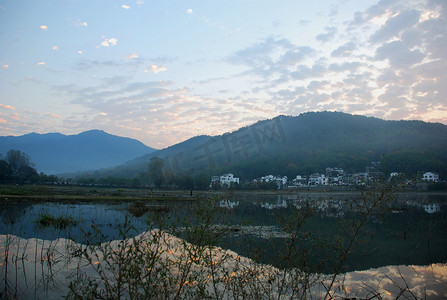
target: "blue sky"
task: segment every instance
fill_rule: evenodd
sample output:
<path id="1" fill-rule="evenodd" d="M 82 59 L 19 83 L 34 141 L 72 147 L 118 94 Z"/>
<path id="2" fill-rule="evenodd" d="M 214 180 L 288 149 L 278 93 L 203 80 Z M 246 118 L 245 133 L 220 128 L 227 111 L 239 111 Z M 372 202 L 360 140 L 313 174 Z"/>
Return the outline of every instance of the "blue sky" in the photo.
<path id="1" fill-rule="evenodd" d="M 135 138 L 154 148 L 162 148 L 201 134 L 218 135 L 280 114 L 295 115 L 309 111 L 331 110 L 377 117 L 390 120 L 411 119 L 447 123 L 447 0 L 397 0 L 367 1 L 347 0 L 305 1 L 301 0 L 160 1 L 68 0 L 64 1 L 0 0 L 0 135 L 20 135 L 32 132 L 73 134 L 92 129 L 101 129 L 112 134 Z"/>

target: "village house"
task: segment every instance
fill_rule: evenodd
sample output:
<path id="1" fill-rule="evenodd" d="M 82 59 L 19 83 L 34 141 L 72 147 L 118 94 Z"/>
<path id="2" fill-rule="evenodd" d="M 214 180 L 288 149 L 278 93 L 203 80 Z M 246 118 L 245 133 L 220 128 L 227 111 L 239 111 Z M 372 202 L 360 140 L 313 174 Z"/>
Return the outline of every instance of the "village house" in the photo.
<path id="1" fill-rule="evenodd" d="M 279 175 L 275 176 L 271 175 L 268 175 L 261 177 L 261 181 L 264 182 L 276 182 L 279 188 L 286 185 L 288 180 L 287 176 L 280 177 L 282 176 Z"/>
<path id="2" fill-rule="evenodd" d="M 298 187 L 302 187 L 307 186 L 308 181 L 306 176 L 297 175 L 295 179 L 292 180 L 292 186 Z"/>
<path id="3" fill-rule="evenodd" d="M 330 167 L 326 168 L 326 176 L 328 179 L 328 185 L 347 185 L 346 180 L 344 180 L 345 174 L 344 170 L 341 168 L 335 168 Z"/>
<path id="4" fill-rule="evenodd" d="M 328 185 L 329 181 L 328 179 L 330 179 L 323 174 L 315 173 L 309 176 L 308 185 L 309 186 Z"/>
<path id="5" fill-rule="evenodd" d="M 427 172 L 423 174 L 422 180 L 426 181 L 435 182 L 439 182 L 439 174 L 431 172 Z"/>
<path id="6" fill-rule="evenodd" d="M 231 183 L 238 184 L 239 184 L 239 178 L 234 176 L 232 173 L 228 173 L 220 176 L 212 176 L 211 179 L 210 187 L 230 187 L 231 185 Z"/>

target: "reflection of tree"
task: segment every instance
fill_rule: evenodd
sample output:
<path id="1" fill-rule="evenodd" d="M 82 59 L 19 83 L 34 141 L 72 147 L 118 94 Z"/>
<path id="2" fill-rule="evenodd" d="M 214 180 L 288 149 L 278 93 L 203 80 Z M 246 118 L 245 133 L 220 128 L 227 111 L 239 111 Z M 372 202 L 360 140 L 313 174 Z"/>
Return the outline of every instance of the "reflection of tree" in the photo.
<path id="1" fill-rule="evenodd" d="M 24 217 L 26 213 L 26 207 L 30 206 L 28 205 L 27 205 L 15 203 L 15 204 L 6 205 L 2 205 L 2 209 L 0 212 L 0 216 L 2 223 L 6 226 L 15 224 L 20 218 Z"/>

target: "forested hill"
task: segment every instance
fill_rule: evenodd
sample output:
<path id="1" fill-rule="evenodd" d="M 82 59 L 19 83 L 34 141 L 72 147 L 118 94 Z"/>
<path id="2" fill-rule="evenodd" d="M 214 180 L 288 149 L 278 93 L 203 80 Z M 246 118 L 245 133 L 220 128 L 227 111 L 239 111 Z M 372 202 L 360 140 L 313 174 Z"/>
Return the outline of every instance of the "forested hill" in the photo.
<path id="1" fill-rule="evenodd" d="M 243 179 L 250 179 L 270 174 L 279 174 L 294 177 L 299 174 L 303 175 L 324 171 L 326 167 L 340 167 L 349 172 L 361 172 L 374 161 L 384 161 L 385 171 L 401 172 L 411 176 L 422 171 L 431 171 L 440 173 L 441 177 L 447 176 L 447 125 L 417 121 L 387 121 L 375 118 L 336 112 L 308 112 L 295 117 L 289 116 L 279 116 L 270 120 L 260 121 L 250 126 L 242 128 L 234 132 L 214 137 L 200 136 L 162 150 L 157 151 L 113 169 L 97 172 L 96 177 L 112 176 L 121 177 L 131 177 L 140 176 L 148 172 L 148 164 L 152 156 L 164 159 L 164 170 L 168 176 L 187 176 L 204 182 L 209 180 L 209 176 L 230 172 Z"/>
<path id="2" fill-rule="evenodd" d="M 103 168 L 108 168 L 122 164 L 127 161 L 151 152 L 156 150 L 151 148 L 136 140 L 128 138 L 112 135 L 100 130 L 91 130 L 75 135 L 63 135 L 59 133 L 54 133 L 42 134 L 32 133 L 16 137 L 12 136 L 0 137 L 0 153 L 4 154 L 11 149 L 20 150 L 29 155 L 34 163 L 37 170 L 48 174 L 58 174 L 62 173 L 92 170 Z"/>

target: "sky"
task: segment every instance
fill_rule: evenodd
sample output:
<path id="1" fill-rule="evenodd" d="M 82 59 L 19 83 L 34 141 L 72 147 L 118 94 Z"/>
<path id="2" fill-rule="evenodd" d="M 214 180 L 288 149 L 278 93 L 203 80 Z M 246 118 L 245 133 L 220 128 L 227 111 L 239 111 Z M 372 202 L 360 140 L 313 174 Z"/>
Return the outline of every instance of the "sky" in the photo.
<path id="1" fill-rule="evenodd" d="M 310 111 L 337 111 L 376 117 L 388 120 L 420 120 L 447 124 L 447 0 L 318 0 L 226 0 L 164 0 L 64 0 L 0 0 L 0 136 L 21 135 L 33 132 L 75 134 L 95 128 L 113 134 L 137 139 L 151 147 L 159 149 L 178 143 L 198 135 L 218 135 L 279 115 L 297 115 Z"/>

